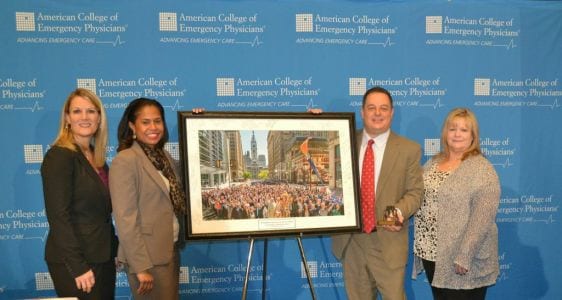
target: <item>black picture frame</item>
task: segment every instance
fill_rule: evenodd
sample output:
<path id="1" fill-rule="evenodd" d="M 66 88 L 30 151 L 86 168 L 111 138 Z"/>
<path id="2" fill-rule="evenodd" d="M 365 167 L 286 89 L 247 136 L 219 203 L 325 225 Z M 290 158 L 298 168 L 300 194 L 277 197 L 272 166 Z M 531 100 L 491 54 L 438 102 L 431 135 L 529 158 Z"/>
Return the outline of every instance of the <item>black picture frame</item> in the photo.
<path id="1" fill-rule="evenodd" d="M 347 232 L 356 232 L 361 230 L 355 134 L 355 114 L 351 112 L 337 112 L 319 114 L 283 112 L 209 112 L 195 114 L 190 111 L 178 111 L 179 144 L 184 182 L 187 198 L 186 236 L 187 240 L 261 237 L 308 234 L 313 235 L 325 235 Z"/>

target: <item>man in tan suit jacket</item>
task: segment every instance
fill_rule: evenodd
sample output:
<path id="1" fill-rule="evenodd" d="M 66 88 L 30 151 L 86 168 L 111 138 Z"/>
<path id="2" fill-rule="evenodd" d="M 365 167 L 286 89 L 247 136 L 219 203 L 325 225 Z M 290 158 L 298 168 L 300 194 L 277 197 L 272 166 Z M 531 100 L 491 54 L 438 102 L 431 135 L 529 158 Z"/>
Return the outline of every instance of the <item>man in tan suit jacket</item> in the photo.
<path id="1" fill-rule="evenodd" d="M 375 87 L 367 91 L 363 97 L 361 113 L 365 128 L 357 134 L 357 146 L 359 150 L 359 166 L 361 171 L 365 150 L 369 139 L 374 139 L 375 165 L 375 212 L 377 221 L 383 219 L 384 211 L 387 206 L 395 206 L 401 225 L 378 225 L 372 233 L 357 233 L 336 235 L 332 237 L 332 252 L 342 262 L 347 295 L 350 300 L 376 299 L 377 293 L 380 292 L 384 300 L 405 299 L 404 283 L 405 267 L 408 256 L 408 220 L 420 207 L 423 190 L 422 170 L 420 165 L 421 149 L 418 144 L 396 134 L 390 130 L 393 114 L 392 96 L 385 88 Z"/>

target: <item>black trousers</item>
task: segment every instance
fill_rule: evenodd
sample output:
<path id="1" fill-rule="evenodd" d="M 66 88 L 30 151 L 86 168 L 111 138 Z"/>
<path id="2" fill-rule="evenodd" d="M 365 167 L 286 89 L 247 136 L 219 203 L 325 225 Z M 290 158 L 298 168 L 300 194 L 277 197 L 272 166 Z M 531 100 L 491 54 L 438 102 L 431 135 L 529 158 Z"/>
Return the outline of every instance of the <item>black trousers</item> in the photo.
<path id="1" fill-rule="evenodd" d="M 76 297 L 82 300 L 87 299 L 98 300 L 114 299 L 116 276 L 116 269 L 115 262 L 112 260 L 104 263 L 90 265 L 95 277 L 95 283 L 90 293 L 86 293 L 83 291 L 77 289 L 75 279 L 69 272 L 65 265 L 62 263 L 47 263 L 48 268 L 58 297 Z"/>
<path id="2" fill-rule="evenodd" d="M 482 287 L 468 290 L 454 289 L 438 288 L 431 286 L 433 297 L 436 300 L 484 300 L 485 298 L 487 287 Z M 422 259 L 423 266 L 425 270 L 430 286 L 432 283 L 435 270 L 435 262 L 424 260 Z"/>

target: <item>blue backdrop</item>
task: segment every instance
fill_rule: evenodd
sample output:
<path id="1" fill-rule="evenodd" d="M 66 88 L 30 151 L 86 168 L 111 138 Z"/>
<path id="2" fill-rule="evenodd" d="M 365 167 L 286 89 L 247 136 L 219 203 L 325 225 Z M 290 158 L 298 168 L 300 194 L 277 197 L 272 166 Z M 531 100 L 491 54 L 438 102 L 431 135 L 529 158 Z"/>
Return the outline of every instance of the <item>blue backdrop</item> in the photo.
<path id="1" fill-rule="evenodd" d="M 312 106 L 329 112 L 342 111 L 359 112 L 362 92 L 374 85 L 383 85 L 395 95 L 394 131 L 418 141 L 424 149 L 424 162 L 439 149 L 440 125 L 451 108 L 465 105 L 475 111 L 480 120 L 482 149 L 497 169 L 503 190 L 497 217 L 500 236 L 500 274 L 497 284 L 489 290 L 489 299 L 561 299 L 562 241 L 560 231 L 562 123 L 562 3 L 557 1 L 230 1 L 54 1 L 4 0 L 0 14 L 0 131 L 2 166 L 0 177 L 0 299 L 44 297 L 56 295 L 42 256 L 47 229 L 39 170 L 43 156 L 56 135 L 60 108 L 68 93 L 78 86 L 93 89 L 105 104 L 109 119 L 111 138 L 108 152 L 110 161 L 115 154 L 117 123 L 127 102 L 140 96 L 158 99 L 165 105 L 171 139 L 169 150 L 177 149 L 177 111 L 200 107 L 215 111 L 304 111 Z M 249 241 L 192 242 L 182 251 L 181 298 L 204 299 L 231 299 L 241 297 Z M 251 271 L 248 299 L 261 299 L 262 279 L 266 281 L 268 299 L 311 299 L 295 238 L 270 238 L 266 275 L 263 279 L 263 241 L 257 241 Z M 346 299 L 340 265 L 330 253 L 330 237 L 309 237 L 302 240 L 312 273 L 312 280 L 319 299 Z M 431 293 L 424 276 L 413 282 L 407 275 L 406 284 L 409 299 L 429 299 Z M 125 274 L 118 273 L 117 298 L 130 298 Z"/>

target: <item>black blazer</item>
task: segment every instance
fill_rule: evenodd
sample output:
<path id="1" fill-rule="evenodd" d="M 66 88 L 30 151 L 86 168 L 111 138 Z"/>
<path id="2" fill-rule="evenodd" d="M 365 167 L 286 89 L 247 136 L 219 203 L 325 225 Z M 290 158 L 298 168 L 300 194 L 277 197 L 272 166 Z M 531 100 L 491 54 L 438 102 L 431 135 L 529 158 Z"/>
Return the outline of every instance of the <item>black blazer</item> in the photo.
<path id="1" fill-rule="evenodd" d="M 64 263 L 72 276 L 76 277 L 85 273 L 91 268 L 89 264 L 106 262 L 112 260 L 116 256 L 117 240 L 111 218 L 111 203 L 109 191 L 97 173 L 80 151 L 76 152 L 62 147 L 54 146 L 46 153 L 41 169 L 46 213 L 50 228 L 45 248 L 45 261 L 52 263 Z M 107 164 L 105 168 L 107 172 Z"/>

